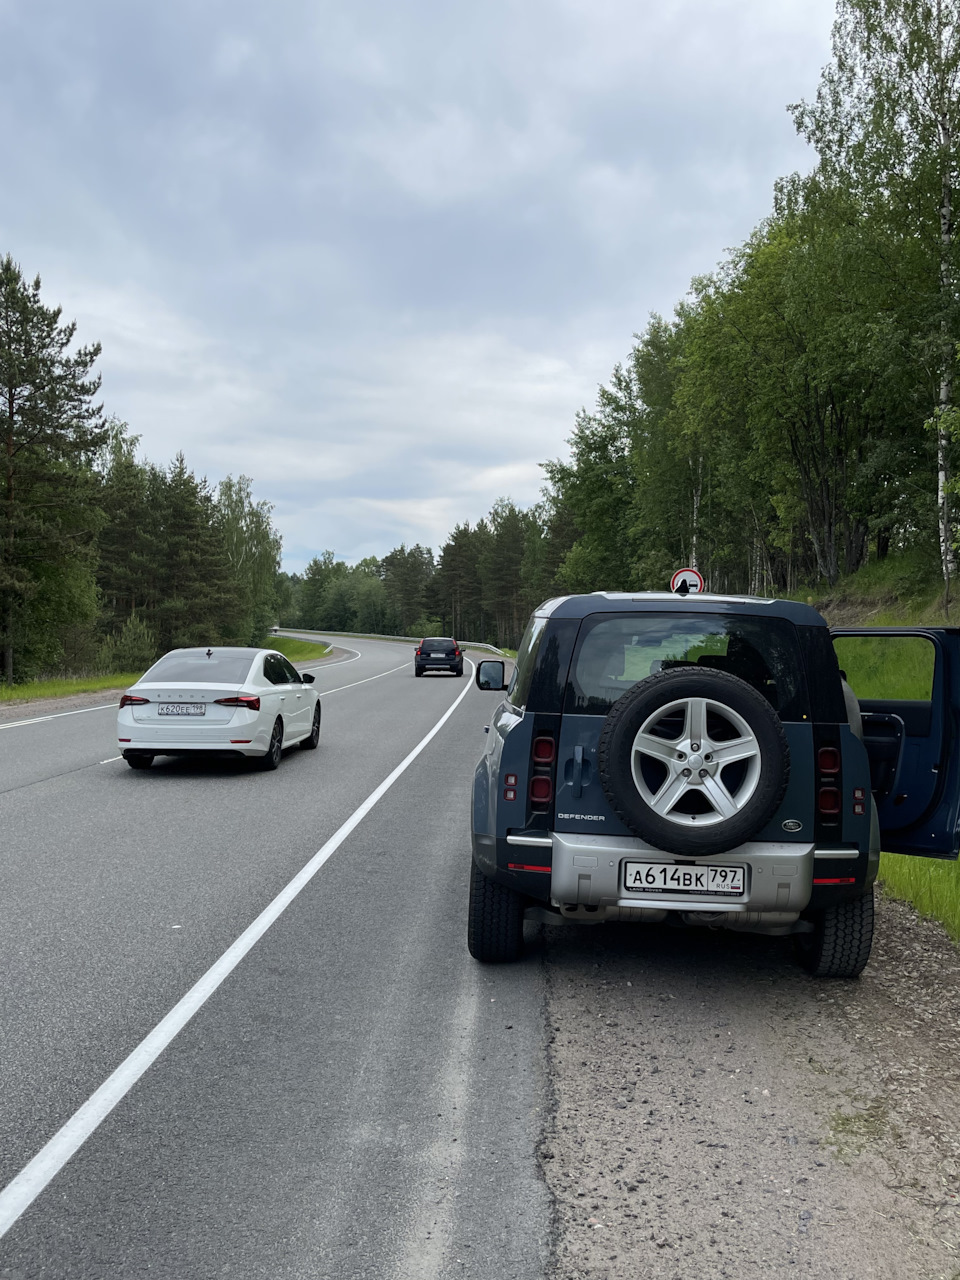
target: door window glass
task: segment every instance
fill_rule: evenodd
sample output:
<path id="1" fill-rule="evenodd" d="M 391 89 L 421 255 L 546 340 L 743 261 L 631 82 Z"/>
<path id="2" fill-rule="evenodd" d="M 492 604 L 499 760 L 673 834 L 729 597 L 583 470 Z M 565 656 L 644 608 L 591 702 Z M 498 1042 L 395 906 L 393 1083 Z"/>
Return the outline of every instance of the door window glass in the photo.
<path id="1" fill-rule="evenodd" d="M 834 637 L 834 645 L 840 667 L 858 699 L 866 700 L 930 702 L 932 698 L 935 663 L 935 648 L 932 642 L 925 636 L 858 635 Z"/>
<path id="2" fill-rule="evenodd" d="M 729 673 L 742 679 L 764 695 L 783 720 L 800 720 L 810 714 L 796 629 L 786 619 L 727 614 L 644 614 L 595 615 L 584 622 L 571 668 L 565 711 L 583 714 L 606 714 L 615 701 L 634 685 L 657 671 L 692 667 Z"/>
<path id="3" fill-rule="evenodd" d="M 288 678 L 283 666 L 282 660 L 279 655 L 271 654 L 267 654 L 264 658 L 264 676 L 270 683 L 277 685 L 289 683 Z"/>
<path id="4" fill-rule="evenodd" d="M 537 658 L 540 642 L 547 619 L 535 616 L 531 619 L 518 650 L 516 665 L 507 689 L 507 699 L 514 707 L 525 708 Z"/>
<path id="5" fill-rule="evenodd" d="M 300 677 L 296 670 L 286 658 L 282 657 L 279 659 L 284 675 L 284 682 L 289 683 L 301 683 Z"/>

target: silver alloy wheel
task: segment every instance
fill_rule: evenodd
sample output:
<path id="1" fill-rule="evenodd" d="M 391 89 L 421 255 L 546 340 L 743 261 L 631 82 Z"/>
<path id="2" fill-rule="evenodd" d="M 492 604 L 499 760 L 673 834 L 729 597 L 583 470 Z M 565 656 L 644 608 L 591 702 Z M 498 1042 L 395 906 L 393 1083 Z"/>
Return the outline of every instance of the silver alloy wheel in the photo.
<path id="1" fill-rule="evenodd" d="M 655 814 L 678 825 L 704 827 L 728 820 L 743 810 L 755 793 L 761 772 L 761 751 L 757 737 L 745 718 L 724 703 L 703 697 L 688 697 L 665 704 L 647 718 L 635 736 L 631 750 L 631 772 L 639 794 Z M 642 765 L 645 758 L 659 764 L 664 777 L 655 787 L 649 784 Z M 682 713 L 684 723 L 679 737 L 669 738 L 653 732 L 658 726 L 669 733 L 669 718 Z M 722 776 L 729 765 L 741 764 L 733 791 Z M 708 713 L 713 720 L 713 738 L 707 732 Z"/>

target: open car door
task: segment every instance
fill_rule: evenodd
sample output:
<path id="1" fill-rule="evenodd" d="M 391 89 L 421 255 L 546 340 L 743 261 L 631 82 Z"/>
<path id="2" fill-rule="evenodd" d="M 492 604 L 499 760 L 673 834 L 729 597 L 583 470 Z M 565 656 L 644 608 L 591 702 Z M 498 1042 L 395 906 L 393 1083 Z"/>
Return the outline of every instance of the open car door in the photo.
<path id="1" fill-rule="evenodd" d="M 882 850 L 902 854 L 947 859 L 958 859 L 960 808 L 960 628 L 837 628 L 830 631 L 841 670 L 857 697 L 863 719 L 863 738 L 870 760 L 871 784 L 880 823 Z"/>

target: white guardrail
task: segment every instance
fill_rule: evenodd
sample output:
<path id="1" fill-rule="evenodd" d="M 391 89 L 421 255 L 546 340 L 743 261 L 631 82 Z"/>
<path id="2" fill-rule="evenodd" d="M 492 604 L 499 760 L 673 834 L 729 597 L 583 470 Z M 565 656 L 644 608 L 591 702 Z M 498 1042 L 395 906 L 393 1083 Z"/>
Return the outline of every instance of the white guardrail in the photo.
<path id="1" fill-rule="evenodd" d="M 417 637 L 370 633 L 356 633 L 327 630 L 321 631 L 304 628 L 279 627 L 276 634 L 294 636 L 300 634 L 360 639 L 383 640 L 406 642 L 416 645 L 421 644 L 422 637 Z M 463 641 L 457 641 L 462 648 L 482 649 L 500 656 L 506 656 L 503 651 L 496 647 L 483 642 Z"/>

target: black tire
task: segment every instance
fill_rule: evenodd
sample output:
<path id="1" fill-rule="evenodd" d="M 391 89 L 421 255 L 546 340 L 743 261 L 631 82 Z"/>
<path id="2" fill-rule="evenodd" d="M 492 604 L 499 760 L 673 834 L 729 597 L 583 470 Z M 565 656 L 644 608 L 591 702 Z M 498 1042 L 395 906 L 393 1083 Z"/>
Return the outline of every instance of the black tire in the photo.
<path id="1" fill-rule="evenodd" d="M 598 768 L 601 783 L 612 809 L 631 831 L 659 849 L 684 856 L 699 857 L 725 852 L 753 836 L 770 820 L 783 798 L 789 778 L 789 749 L 781 722 L 767 699 L 749 684 L 730 673 L 689 667 L 657 672 L 633 687 L 614 704 L 607 716 L 599 741 Z M 729 711 L 746 724 L 755 741 L 758 773 L 745 789 L 745 797 L 735 813 L 722 818 L 705 798 L 706 792 L 688 792 L 689 808 L 681 812 L 679 805 L 668 818 L 654 811 L 639 789 L 631 768 L 635 737 L 660 709 L 686 698 L 709 699 L 722 727 L 724 711 Z M 726 778 L 731 776 L 727 767 L 707 764 L 710 755 L 703 755 L 703 774 L 712 768 L 726 791 Z M 680 764 L 662 764 L 664 780 Z"/>
<path id="2" fill-rule="evenodd" d="M 837 903 L 820 912 L 813 918 L 814 932 L 795 935 L 796 950 L 802 967 L 816 977 L 855 978 L 861 974 L 870 958 L 874 929 L 874 896 L 872 887 L 865 894 L 857 898 Z"/>
<path id="3" fill-rule="evenodd" d="M 270 743 L 266 752 L 258 761 L 259 768 L 264 771 L 272 771 L 278 768 L 282 758 L 283 736 L 283 726 L 282 719 L 278 717 L 274 725 L 271 735 Z"/>
<path id="4" fill-rule="evenodd" d="M 462 677 L 464 672 L 462 665 L 455 669 L 455 675 L 458 677 Z"/>
<path id="5" fill-rule="evenodd" d="M 321 728 L 321 709 L 319 700 L 316 705 L 313 718 L 311 731 L 307 738 L 303 739 L 299 744 L 300 748 L 304 750 L 316 750 L 319 744 Z"/>
<path id="6" fill-rule="evenodd" d="M 149 769 L 152 765 L 155 757 L 151 754 L 129 754 L 124 757 L 129 766 L 134 769 Z"/>
<path id="7" fill-rule="evenodd" d="M 468 950 L 473 958 L 484 963 L 502 963 L 516 960 L 520 956 L 523 946 L 523 915 L 524 901 L 522 895 L 491 880 L 471 861 L 471 874 L 468 919 Z"/>
<path id="8" fill-rule="evenodd" d="M 423 676 L 423 669 L 415 665 L 415 676 L 419 678 Z"/>

